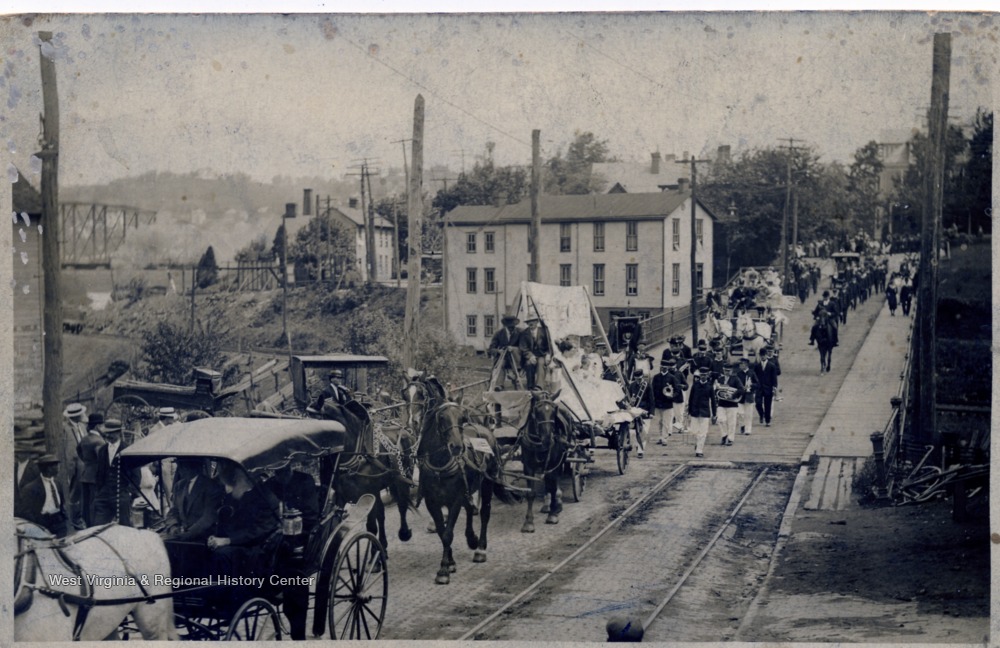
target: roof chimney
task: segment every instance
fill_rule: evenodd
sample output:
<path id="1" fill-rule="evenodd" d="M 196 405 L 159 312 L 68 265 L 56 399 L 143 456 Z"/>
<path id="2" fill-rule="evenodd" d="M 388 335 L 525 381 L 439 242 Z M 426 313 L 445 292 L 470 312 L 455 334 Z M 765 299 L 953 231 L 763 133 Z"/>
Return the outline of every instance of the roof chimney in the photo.
<path id="1" fill-rule="evenodd" d="M 682 178 L 678 178 L 677 184 L 677 188 L 678 192 L 683 193 L 688 191 L 690 182 L 689 183 L 689 179 L 685 177 L 680 177 Z"/>
<path id="2" fill-rule="evenodd" d="M 348 207 L 352 209 L 358 209 L 358 198 L 354 197 L 350 197 L 349 200 Z"/>
<path id="3" fill-rule="evenodd" d="M 651 174 L 656 175 L 660 174 L 660 170 L 661 154 L 658 152 L 653 152 L 651 162 Z"/>

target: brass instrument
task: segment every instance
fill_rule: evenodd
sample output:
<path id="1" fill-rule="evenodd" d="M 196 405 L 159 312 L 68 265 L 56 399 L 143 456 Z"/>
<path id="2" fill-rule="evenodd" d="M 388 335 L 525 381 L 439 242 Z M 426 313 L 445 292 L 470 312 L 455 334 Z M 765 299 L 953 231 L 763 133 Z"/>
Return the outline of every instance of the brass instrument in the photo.
<path id="1" fill-rule="evenodd" d="M 716 389 L 716 395 L 717 399 L 728 402 L 738 402 L 737 394 L 737 390 L 736 388 L 726 384 L 717 384 Z"/>

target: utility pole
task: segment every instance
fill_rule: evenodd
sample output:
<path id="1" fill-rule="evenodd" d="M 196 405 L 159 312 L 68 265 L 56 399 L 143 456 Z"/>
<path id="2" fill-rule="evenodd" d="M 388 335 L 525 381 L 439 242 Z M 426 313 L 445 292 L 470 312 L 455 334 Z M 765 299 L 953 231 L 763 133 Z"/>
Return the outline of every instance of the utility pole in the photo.
<path id="1" fill-rule="evenodd" d="M 288 302 L 287 298 L 288 290 L 287 249 L 289 242 L 289 235 L 287 227 L 287 218 L 296 218 L 296 203 L 286 203 L 285 207 L 285 211 L 282 217 L 282 231 L 283 235 L 282 254 L 282 295 L 283 299 L 282 304 L 282 321 L 283 333 L 287 346 L 289 363 L 291 362 L 292 350 L 287 321 L 287 314 Z"/>
<path id="2" fill-rule="evenodd" d="M 920 410 L 917 417 L 919 432 L 918 442 L 922 444 L 935 442 L 937 435 L 936 380 L 936 361 L 935 356 L 939 237 L 943 201 L 944 149 L 948 119 L 951 53 L 951 33 L 936 33 L 933 38 L 931 105 L 928 116 L 929 127 L 928 142 L 930 146 L 924 169 L 924 204 L 921 237 L 921 250 L 919 276 L 918 359 L 919 396 L 917 400 Z"/>
<path id="3" fill-rule="evenodd" d="M 401 284 L 401 258 L 399 246 L 398 212 L 394 231 L 394 249 L 396 273 L 397 285 L 398 289 Z M 392 143 L 401 143 L 403 157 L 405 186 L 407 191 L 409 190 L 409 170 L 407 161 L 405 144 L 413 140 L 408 139 L 393 141 Z"/>
<path id="4" fill-rule="evenodd" d="M 36 155 L 42 159 L 41 190 L 43 231 L 41 244 L 44 282 L 43 341 L 43 419 L 47 451 L 59 455 L 64 443 L 62 421 L 62 396 L 61 389 L 63 377 L 61 267 L 58 186 L 59 129 L 60 121 L 55 62 L 44 52 L 51 46 L 52 32 L 39 32 L 40 46 L 40 66 L 44 113 L 41 149 Z M 69 467 L 64 466 L 62 481 L 68 487 Z"/>
<path id="5" fill-rule="evenodd" d="M 423 160 L 424 98 L 419 93 L 415 99 L 414 108 L 412 148 L 412 173 L 408 179 L 408 216 L 409 222 L 408 245 L 408 281 L 405 318 L 404 317 L 403 362 L 407 368 L 413 368 L 415 363 L 415 355 L 419 329 L 420 283 L 422 245 L 421 241 L 423 198 L 422 194 Z M 448 307 L 446 298 L 444 308 Z"/>
<path id="6" fill-rule="evenodd" d="M 698 322 L 697 305 L 699 296 L 696 278 L 697 262 L 696 263 L 697 245 L 696 213 L 697 209 L 697 163 L 711 163 L 713 160 L 697 160 L 693 154 L 689 159 L 676 161 L 680 164 L 690 164 L 691 174 L 691 229 L 690 260 L 691 294 L 690 309 L 692 336 L 692 347 L 698 342 Z"/>
<path id="7" fill-rule="evenodd" d="M 789 211 L 792 205 L 793 188 L 791 168 L 793 152 L 802 148 L 793 146 L 795 141 L 802 141 L 791 137 L 786 138 L 788 142 L 788 154 L 786 160 L 786 199 L 784 208 L 781 232 L 782 260 L 783 269 L 782 280 L 782 293 L 787 293 L 789 290 L 789 262 L 788 239 L 788 229 Z M 796 210 L 794 227 L 795 235 L 795 239 L 797 242 L 797 212 Z"/>
<path id="8" fill-rule="evenodd" d="M 369 201 L 366 216 L 366 236 L 368 241 L 369 249 L 368 259 L 369 263 L 369 275 L 372 282 L 378 281 L 378 261 L 375 240 L 375 235 L 374 222 L 375 218 L 374 197 L 370 182 L 371 176 L 370 169 L 367 169 L 367 181 Z"/>
<path id="9" fill-rule="evenodd" d="M 540 182 L 540 129 L 533 129 L 532 134 L 532 161 L 530 187 L 531 224 L 529 235 L 529 248 L 531 263 L 531 269 L 529 281 L 536 282 L 540 281 L 540 230 L 541 220 L 538 205 Z"/>

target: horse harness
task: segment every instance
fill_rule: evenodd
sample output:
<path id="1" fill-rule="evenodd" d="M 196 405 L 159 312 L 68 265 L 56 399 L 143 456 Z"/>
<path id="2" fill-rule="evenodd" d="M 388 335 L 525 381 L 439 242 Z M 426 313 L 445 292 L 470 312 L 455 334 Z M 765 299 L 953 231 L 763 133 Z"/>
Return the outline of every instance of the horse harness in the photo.
<path id="1" fill-rule="evenodd" d="M 97 606 L 123 605 L 141 602 L 151 604 L 160 598 L 168 597 L 173 594 L 150 595 L 139 578 L 133 572 L 124 557 L 108 542 L 100 534 L 117 523 L 111 522 L 67 538 L 58 539 L 53 536 L 34 537 L 17 530 L 19 551 L 15 556 L 15 591 L 14 614 L 19 615 L 31 608 L 34 591 L 56 600 L 65 616 L 72 616 L 68 605 L 77 605 L 77 610 L 72 637 L 72 641 L 79 641 L 91 609 Z M 83 567 L 65 552 L 65 548 L 91 538 L 96 538 L 105 544 L 118 558 L 127 574 L 136 584 L 142 592 L 141 596 L 113 599 L 96 599 L 93 594 L 93 588 Z M 80 594 L 52 589 L 46 585 L 35 585 L 35 576 L 40 567 L 37 555 L 37 549 L 50 549 L 62 564 L 74 574 L 80 584 Z M 22 544 L 28 545 L 22 550 Z M 22 580 L 22 573 L 27 577 Z"/>
<path id="2" fill-rule="evenodd" d="M 541 474 L 545 475 L 561 467 L 563 461 L 552 462 L 553 452 L 557 444 L 554 442 L 555 434 L 555 420 L 547 420 L 539 422 L 534 416 L 534 407 L 528 423 L 518 431 L 517 442 L 521 444 L 523 450 L 533 452 L 538 456 L 545 451 L 545 460 Z M 533 436 L 530 431 L 532 421 L 538 427 L 547 426 L 553 429 L 546 435 Z M 564 448 L 561 454 L 564 461 L 568 449 Z M 550 403 L 553 401 L 544 401 Z"/>

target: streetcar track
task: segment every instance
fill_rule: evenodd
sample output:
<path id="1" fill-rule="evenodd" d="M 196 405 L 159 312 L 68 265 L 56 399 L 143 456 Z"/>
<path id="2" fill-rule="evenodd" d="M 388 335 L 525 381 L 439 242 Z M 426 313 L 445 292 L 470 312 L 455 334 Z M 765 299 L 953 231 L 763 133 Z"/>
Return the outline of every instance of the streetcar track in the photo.
<path id="1" fill-rule="evenodd" d="M 501 619 L 506 620 L 513 611 L 528 604 L 531 596 L 556 575 L 564 572 L 564 568 L 574 564 L 586 551 L 603 538 L 613 529 L 643 525 L 650 510 L 666 492 L 667 487 L 682 483 L 695 472 L 691 469 L 704 468 L 724 469 L 728 467 L 718 466 L 707 466 L 692 462 L 680 465 L 621 512 L 568 556 L 510 599 L 506 603 L 461 636 L 459 640 L 482 638 L 481 632 Z M 758 469 L 743 488 L 736 504 L 721 523 L 709 542 L 693 559 L 680 577 L 644 622 L 645 627 L 649 626 L 677 594 L 730 526 L 736 521 L 741 510 L 756 488 L 771 471 L 771 467 L 765 466 Z M 649 604 L 656 600 L 650 591 Z"/>

